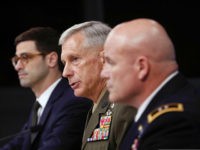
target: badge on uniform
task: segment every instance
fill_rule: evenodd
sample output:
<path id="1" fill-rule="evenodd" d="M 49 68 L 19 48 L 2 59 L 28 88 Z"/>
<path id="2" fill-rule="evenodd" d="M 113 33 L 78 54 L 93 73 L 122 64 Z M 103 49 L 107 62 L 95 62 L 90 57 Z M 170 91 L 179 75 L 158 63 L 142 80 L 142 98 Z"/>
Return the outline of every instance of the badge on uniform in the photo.
<path id="1" fill-rule="evenodd" d="M 104 140 L 107 140 L 109 136 L 110 127 L 112 119 L 112 114 L 111 116 L 112 112 L 111 114 L 109 109 L 104 116 L 103 114 L 100 118 L 99 124 L 99 128 L 96 128 L 93 132 L 92 136 L 86 140 L 89 142 L 94 141 Z"/>
<path id="2" fill-rule="evenodd" d="M 138 138 L 134 139 L 134 141 L 131 147 L 131 150 L 137 150 L 138 146 Z"/>

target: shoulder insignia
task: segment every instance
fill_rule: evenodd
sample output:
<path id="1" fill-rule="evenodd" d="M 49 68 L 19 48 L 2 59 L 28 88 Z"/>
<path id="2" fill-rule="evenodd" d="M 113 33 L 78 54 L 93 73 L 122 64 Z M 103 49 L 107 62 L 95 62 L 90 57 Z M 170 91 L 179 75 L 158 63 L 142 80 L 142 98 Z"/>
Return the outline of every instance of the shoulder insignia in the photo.
<path id="1" fill-rule="evenodd" d="M 148 114 L 147 118 L 149 124 L 150 123 L 154 120 L 161 115 L 165 113 L 172 112 L 183 112 L 184 110 L 183 104 L 181 103 L 171 103 L 163 105 L 158 108 L 154 110 L 149 114 Z"/>

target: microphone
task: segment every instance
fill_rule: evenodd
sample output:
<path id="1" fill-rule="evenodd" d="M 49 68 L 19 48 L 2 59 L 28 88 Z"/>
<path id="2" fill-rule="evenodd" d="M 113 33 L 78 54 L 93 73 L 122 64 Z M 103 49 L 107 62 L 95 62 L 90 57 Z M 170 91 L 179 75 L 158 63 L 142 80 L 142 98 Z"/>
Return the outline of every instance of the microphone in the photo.
<path id="1" fill-rule="evenodd" d="M 35 125 L 37 126 L 33 126 L 23 131 L 10 135 L 6 136 L 2 138 L 0 138 L 0 142 L 11 139 L 12 138 L 17 137 L 30 132 L 31 133 L 39 132 L 41 130 L 41 126 L 39 125 Z"/>

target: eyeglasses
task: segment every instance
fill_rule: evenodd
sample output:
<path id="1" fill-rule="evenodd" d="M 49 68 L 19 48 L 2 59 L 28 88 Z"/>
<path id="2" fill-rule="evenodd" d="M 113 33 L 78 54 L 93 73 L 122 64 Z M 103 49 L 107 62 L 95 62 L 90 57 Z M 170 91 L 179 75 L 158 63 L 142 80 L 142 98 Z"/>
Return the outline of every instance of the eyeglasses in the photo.
<path id="1" fill-rule="evenodd" d="M 23 65 L 27 64 L 29 61 L 31 59 L 35 57 L 40 55 L 44 55 L 44 53 L 38 53 L 34 54 L 30 53 L 23 53 L 19 56 L 15 56 L 11 58 L 12 63 L 14 67 L 16 66 L 19 60 L 20 60 Z"/>

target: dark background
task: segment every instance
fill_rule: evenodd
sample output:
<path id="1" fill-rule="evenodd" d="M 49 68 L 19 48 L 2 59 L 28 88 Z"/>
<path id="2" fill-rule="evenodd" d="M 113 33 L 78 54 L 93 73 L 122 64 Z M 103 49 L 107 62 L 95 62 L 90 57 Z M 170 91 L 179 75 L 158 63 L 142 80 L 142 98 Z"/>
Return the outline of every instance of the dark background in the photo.
<path id="1" fill-rule="evenodd" d="M 20 88 L 17 76 L 10 62 L 10 58 L 15 54 L 15 48 L 13 44 L 14 38 L 20 33 L 34 26 L 49 26 L 53 27 L 59 31 L 62 32 L 69 27 L 77 23 L 90 20 L 97 20 L 102 21 L 113 27 L 119 23 L 141 17 L 156 19 L 158 21 L 165 27 L 173 41 L 176 49 L 177 59 L 180 69 L 186 77 L 195 79 L 200 77 L 199 61 L 200 39 L 199 37 L 200 33 L 200 5 L 194 0 L 187 1 L 173 0 L 169 1 L 163 0 L 87 0 L 69 0 L 62 2 L 49 2 L 43 3 L 39 2 L 19 3 L 18 1 L 6 4 L 0 4 L 0 17 L 1 21 L 0 26 L 0 65 L 1 63 L 0 75 L 0 138 L 7 135 L 17 132 L 25 121 L 28 116 L 34 97 L 29 89 Z M 6 141 L 0 141 L 2 143 Z"/>
<path id="2" fill-rule="evenodd" d="M 141 17 L 146 17 L 155 19 L 161 23 L 167 30 L 175 45 L 177 55 L 177 59 L 180 66 L 180 70 L 188 77 L 200 77 L 199 61 L 200 37 L 199 39 L 200 31 L 200 5 L 193 0 L 188 1 L 170 0 L 172 1 L 160 0 L 95 0 L 67 0 L 69 1 L 56 3 L 50 2 L 45 4 L 41 3 L 18 3 L 10 5 L 6 4 L 0 6 L 1 29 L 0 40 L 1 41 L 0 48 L 0 62 L 1 66 L 0 79 L 0 86 L 14 86 L 18 85 L 18 81 L 17 76 L 10 62 L 10 58 L 14 55 L 15 51 L 13 44 L 14 38 L 20 33 L 34 26 L 52 26 L 61 32 L 74 24 L 89 20 L 98 20 L 103 21 L 112 27 L 121 22 Z"/>

